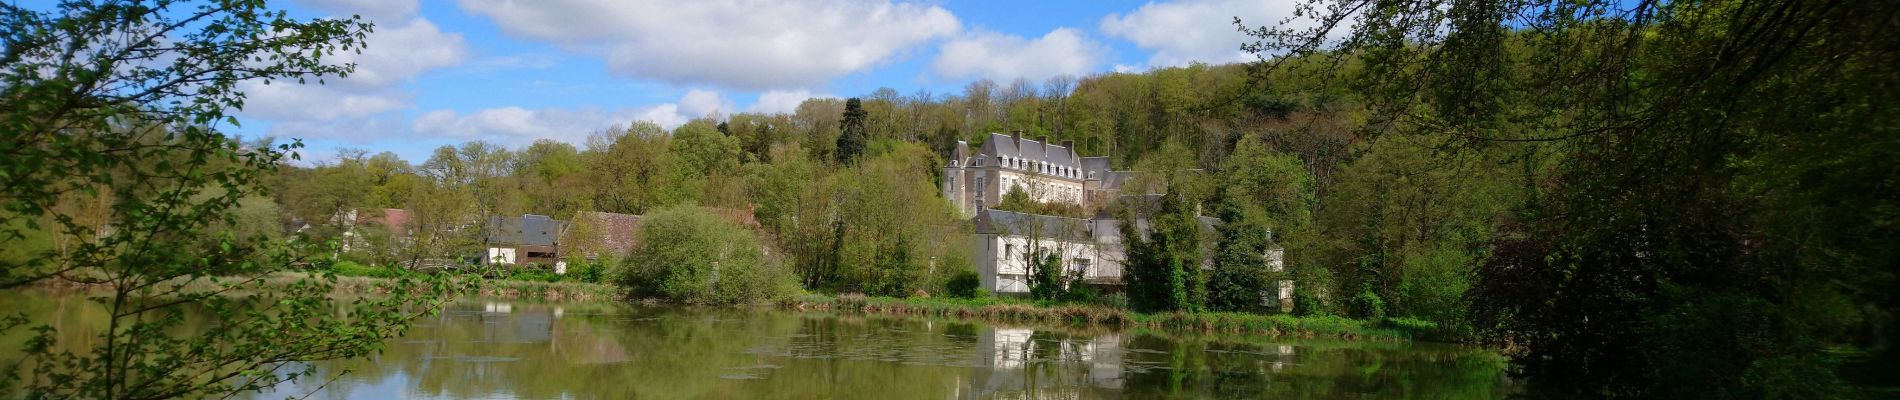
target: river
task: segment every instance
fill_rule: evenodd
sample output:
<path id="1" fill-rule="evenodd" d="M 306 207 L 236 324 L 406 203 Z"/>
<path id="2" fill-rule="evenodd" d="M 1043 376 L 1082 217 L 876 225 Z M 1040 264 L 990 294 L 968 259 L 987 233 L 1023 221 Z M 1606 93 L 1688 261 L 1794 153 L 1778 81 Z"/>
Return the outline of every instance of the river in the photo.
<path id="1" fill-rule="evenodd" d="M 476 299 L 455 303 L 443 313 L 422 320 L 373 359 L 320 362 L 321 372 L 352 371 L 333 382 L 297 381 L 259 398 L 279 398 L 316 392 L 311 398 L 387 399 L 402 398 L 786 398 L 941 399 L 970 398 L 1501 398 L 1511 390 L 1500 357 L 1480 349 L 1440 344 L 1292 340 L 1233 335 L 1201 335 L 1004 325 L 948 320 L 806 313 L 759 309 L 657 307 L 607 303 L 547 303 Z M 104 315 L 78 296 L 38 291 L 0 292 L 0 309 L 19 310 L 68 330 Z M 62 340 L 84 340 L 84 332 L 62 332 Z"/>

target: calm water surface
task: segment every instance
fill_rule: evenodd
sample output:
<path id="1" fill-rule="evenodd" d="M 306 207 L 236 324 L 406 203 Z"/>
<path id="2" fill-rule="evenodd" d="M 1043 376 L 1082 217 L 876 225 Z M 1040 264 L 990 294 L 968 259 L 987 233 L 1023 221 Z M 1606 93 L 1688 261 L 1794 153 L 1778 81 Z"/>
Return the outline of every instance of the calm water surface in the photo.
<path id="1" fill-rule="evenodd" d="M 458 303 L 440 315 L 423 320 L 374 359 L 321 362 L 322 371 L 353 371 L 334 382 L 296 382 L 261 398 L 278 398 L 316 392 L 312 398 L 386 399 L 393 398 L 861 398 L 865 399 L 1044 398 L 1500 398 L 1510 390 L 1499 357 L 1480 350 L 1450 345 L 1278 340 L 1262 337 L 1182 335 L 999 325 L 955 321 L 705 308 L 651 307 L 603 303 L 537 303 L 496 300 L 474 300 Z M 69 328 L 103 316 L 77 296 L 38 292 L 0 293 L 0 309 L 23 310 Z M 62 340 L 84 340 L 84 332 L 62 332 Z"/>

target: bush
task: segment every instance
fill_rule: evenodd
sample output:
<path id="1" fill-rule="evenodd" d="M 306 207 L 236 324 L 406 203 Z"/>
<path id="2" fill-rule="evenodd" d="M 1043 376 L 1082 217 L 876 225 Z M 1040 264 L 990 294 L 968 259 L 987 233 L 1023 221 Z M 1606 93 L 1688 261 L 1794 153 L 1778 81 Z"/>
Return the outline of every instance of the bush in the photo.
<path id="1" fill-rule="evenodd" d="M 1439 328 L 1439 324 L 1431 321 L 1421 319 L 1406 317 L 1388 318 L 1382 321 L 1381 327 L 1402 331 L 1415 338 L 1435 337 L 1438 333 Z"/>
<path id="2" fill-rule="evenodd" d="M 748 231 L 724 219 L 696 207 L 673 207 L 650 213 L 640 228 L 639 235 L 645 239 L 614 274 L 613 281 L 626 287 L 633 295 L 694 304 L 733 304 L 777 299 L 791 292 L 796 282 L 790 273 L 766 261 L 759 240 Z"/>
<path id="3" fill-rule="evenodd" d="M 1352 298 L 1352 305 L 1353 311 L 1357 313 L 1357 317 L 1368 320 L 1378 320 L 1384 318 L 1386 314 L 1385 302 L 1368 284 L 1362 286 L 1361 290 Z"/>
<path id="4" fill-rule="evenodd" d="M 504 279 L 523 281 L 538 282 L 556 282 L 562 280 L 564 277 L 550 270 L 534 268 L 522 268 L 514 271 Z"/>
<path id="5" fill-rule="evenodd" d="M 582 282 L 591 283 L 601 283 L 607 271 L 607 263 L 603 262 L 579 262 L 569 270 L 567 276 L 572 279 Z"/>
<path id="6" fill-rule="evenodd" d="M 981 286 L 980 277 L 976 272 L 968 270 L 959 270 L 951 275 L 946 285 L 946 294 L 952 297 L 961 298 L 972 298 L 976 297 Z"/>
<path id="7" fill-rule="evenodd" d="M 1103 296 L 1099 296 L 1097 303 L 1112 308 L 1125 310 L 1129 308 L 1129 301 L 1127 295 L 1124 293 L 1112 293 Z"/>
<path id="8" fill-rule="evenodd" d="M 395 268 L 387 267 L 363 265 L 349 260 L 339 260 L 329 265 L 329 270 L 338 275 L 345 276 L 356 276 L 386 278 L 395 278 L 407 274 L 407 271 Z"/>

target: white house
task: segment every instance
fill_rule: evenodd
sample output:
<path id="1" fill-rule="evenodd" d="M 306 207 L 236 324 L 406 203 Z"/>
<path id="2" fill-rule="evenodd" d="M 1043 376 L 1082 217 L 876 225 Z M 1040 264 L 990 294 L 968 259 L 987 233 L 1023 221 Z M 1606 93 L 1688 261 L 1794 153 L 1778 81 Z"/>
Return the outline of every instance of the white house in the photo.
<path id="1" fill-rule="evenodd" d="M 1114 193 L 1131 173 L 1124 171 L 1110 171 L 1108 157 L 1082 157 L 1075 151 L 1073 141 L 1064 141 L 1059 145 L 1043 141 L 1024 139 L 1019 132 L 1008 135 L 992 133 L 973 154 L 967 142 L 960 141 L 944 170 L 941 192 L 966 217 L 975 217 L 978 210 L 996 205 L 1010 190 L 1021 190 L 1037 202 L 1074 204 L 1089 209 L 1098 208 L 1114 198 Z"/>
<path id="2" fill-rule="evenodd" d="M 1031 256 L 1058 256 L 1064 277 L 1080 276 L 1089 283 L 1110 285 L 1119 284 L 1122 275 L 1123 251 L 1120 238 L 1119 221 L 1109 218 L 1082 219 L 983 209 L 973 219 L 975 238 L 973 259 L 980 276 L 983 288 L 999 294 L 1013 294 L 1028 293 Z"/>

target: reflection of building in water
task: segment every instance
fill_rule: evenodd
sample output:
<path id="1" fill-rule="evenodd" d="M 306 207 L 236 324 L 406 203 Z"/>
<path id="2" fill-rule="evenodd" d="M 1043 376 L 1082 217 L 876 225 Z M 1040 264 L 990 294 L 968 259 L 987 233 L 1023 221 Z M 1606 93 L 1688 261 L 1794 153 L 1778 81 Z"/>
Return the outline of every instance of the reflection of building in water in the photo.
<path id="1" fill-rule="evenodd" d="M 481 321 L 483 344 L 491 349 L 498 345 L 519 344 L 546 345 L 555 356 L 574 364 L 602 364 L 623 362 L 629 359 L 628 351 L 617 341 L 608 336 L 598 334 L 581 320 L 574 320 L 562 325 L 561 320 L 566 314 L 565 309 L 559 306 L 547 307 L 532 305 L 517 306 L 507 302 L 484 302 L 478 312 L 470 312 Z"/>
<path id="2" fill-rule="evenodd" d="M 544 308 L 525 308 L 517 311 L 511 303 L 499 302 L 486 302 L 478 318 L 483 322 L 483 337 L 486 342 L 493 343 L 545 343 L 551 341 L 554 315 L 552 310 Z"/>
<path id="3" fill-rule="evenodd" d="M 1122 355 L 1119 334 L 1107 334 L 1091 337 L 1083 337 L 1023 328 L 986 328 L 979 333 L 974 349 L 978 362 L 988 362 L 987 369 L 979 369 L 972 378 L 972 397 L 990 397 L 1004 393 L 1027 393 L 1050 394 L 1049 390 L 1084 388 L 1119 390 L 1122 386 Z M 1092 393 L 1088 397 L 1112 396 L 1112 392 Z"/>

